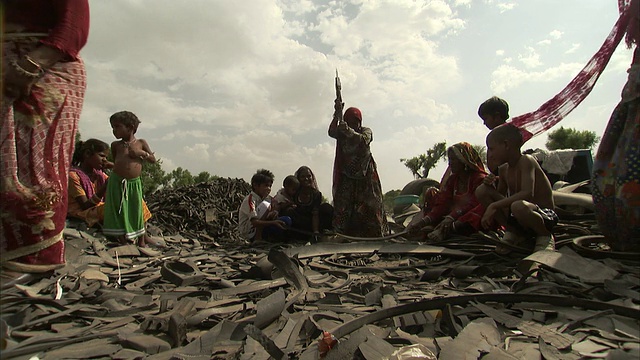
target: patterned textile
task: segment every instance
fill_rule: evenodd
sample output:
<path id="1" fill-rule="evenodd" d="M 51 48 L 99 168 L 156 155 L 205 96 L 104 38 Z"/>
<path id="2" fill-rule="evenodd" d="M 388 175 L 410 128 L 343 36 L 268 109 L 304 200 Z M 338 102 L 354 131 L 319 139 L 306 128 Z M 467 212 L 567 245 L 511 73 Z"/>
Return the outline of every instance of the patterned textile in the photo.
<path id="1" fill-rule="evenodd" d="M 562 91 L 546 102 L 533 112 L 514 117 L 510 123 L 522 130 L 525 142 L 531 138 L 553 127 L 578 106 L 590 93 L 599 77 L 605 68 L 617 46 L 624 36 L 633 13 L 630 0 L 618 2 L 620 13 L 620 17 L 601 47 L 578 74 Z"/>
<path id="2" fill-rule="evenodd" d="M 358 124 L 350 137 L 339 132 L 333 122 L 329 129 L 329 135 L 337 140 L 333 177 L 333 201 L 334 207 L 333 226 L 334 230 L 345 235 L 367 237 L 379 237 L 389 232 L 382 201 L 383 195 L 376 164 L 370 150 L 370 144 L 373 140 L 373 135 L 371 129 L 361 126 L 362 116 L 360 111 L 355 108 L 348 108 L 343 117 L 348 123 L 352 120 Z"/>
<path id="3" fill-rule="evenodd" d="M 74 173 L 78 176 L 85 196 L 90 199 L 94 195 L 96 190 L 105 184 L 107 176 L 103 171 L 95 169 L 93 170 L 93 174 L 96 179 L 96 182 L 91 181 L 90 176 L 81 169 L 74 166 L 70 171 L 70 173 Z"/>
<path id="4" fill-rule="evenodd" d="M 601 230 L 607 239 L 613 242 L 613 248 L 618 251 L 631 251 L 640 252 L 640 48 L 636 46 L 633 63 L 629 70 L 628 80 L 623 90 L 621 102 L 617 105 L 612 114 L 597 151 L 594 163 L 594 172 L 592 193 L 595 205 L 596 216 Z"/>
<path id="5" fill-rule="evenodd" d="M 477 172 L 486 173 L 483 163 L 478 153 L 472 146 L 472 145 L 466 142 L 461 142 L 456 144 L 455 144 L 448 148 L 448 152 L 452 152 L 456 157 L 458 159 L 464 163 L 466 168 L 467 167 L 472 170 Z"/>
<path id="6" fill-rule="evenodd" d="M 64 265 L 64 244 L 62 237 L 67 210 L 67 177 L 74 146 L 74 141 L 86 86 L 84 63 L 79 60 L 72 62 L 60 62 L 53 66 L 34 86 L 30 95 L 12 102 L 10 98 L 2 97 L 0 132 L 0 163 L 1 168 L 0 191 L 0 247 L 2 266 L 18 271 L 35 272 L 49 271 Z M 5 37 L 3 44 L 3 65 L 21 56 L 37 45 L 38 38 L 17 38 Z"/>
<path id="7" fill-rule="evenodd" d="M 480 205 L 475 195 L 476 188 L 481 185 L 486 174 L 484 172 L 474 171 L 469 174 L 468 185 L 464 192 L 457 192 L 456 190 L 459 179 L 459 174 L 452 174 L 436 197 L 435 202 L 430 212 L 426 214 L 431 220 L 432 225 L 436 225 L 441 222 L 445 216 L 450 216 L 457 220 L 468 223 L 477 230 L 481 229 L 480 222 L 484 210 Z"/>

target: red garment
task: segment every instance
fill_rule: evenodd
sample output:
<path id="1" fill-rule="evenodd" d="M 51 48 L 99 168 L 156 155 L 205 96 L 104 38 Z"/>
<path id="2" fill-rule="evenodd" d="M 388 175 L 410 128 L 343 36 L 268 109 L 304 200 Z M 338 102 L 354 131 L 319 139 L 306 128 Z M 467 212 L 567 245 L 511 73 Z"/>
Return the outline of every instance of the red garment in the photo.
<path id="1" fill-rule="evenodd" d="M 18 0 L 14 1 L 3 1 L 5 17 L 5 22 L 25 26 L 26 28 L 23 32 L 48 33 L 48 36 L 40 40 L 40 43 L 56 48 L 69 56 L 69 60 L 77 60 L 79 52 L 87 42 L 89 30 L 90 16 L 88 0 Z"/>
<path id="2" fill-rule="evenodd" d="M 620 12 L 620 16 L 614 27 L 598 51 L 578 74 L 562 91 L 546 102 L 533 112 L 514 117 L 510 123 L 520 129 L 523 134 L 523 142 L 527 141 L 531 138 L 549 129 L 558 123 L 581 103 L 591 91 L 599 77 L 605 68 L 617 46 L 624 36 L 634 11 L 630 6 L 631 0 L 619 0 L 618 4 Z"/>
<path id="3" fill-rule="evenodd" d="M 456 194 L 455 191 L 459 176 L 458 174 L 452 174 L 447 181 L 445 185 L 436 198 L 434 206 L 426 216 L 430 218 L 433 225 L 437 224 L 446 216 L 450 216 L 457 220 L 462 220 L 462 216 L 466 214 L 471 210 L 478 207 L 479 203 L 475 195 L 476 188 L 481 184 L 486 174 L 481 172 L 472 172 L 470 176 L 467 189 L 465 193 Z"/>

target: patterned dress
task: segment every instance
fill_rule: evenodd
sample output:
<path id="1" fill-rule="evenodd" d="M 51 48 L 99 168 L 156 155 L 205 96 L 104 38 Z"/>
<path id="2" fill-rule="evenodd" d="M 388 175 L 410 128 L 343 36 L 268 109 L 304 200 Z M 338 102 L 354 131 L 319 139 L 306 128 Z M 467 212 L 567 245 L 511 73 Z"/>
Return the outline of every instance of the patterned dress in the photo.
<path id="1" fill-rule="evenodd" d="M 597 219 L 601 230 L 607 239 L 613 242 L 614 249 L 620 251 L 640 251 L 640 48 L 636 47 L 633 61 L 629 71 L 628 80 L 623 90 L 621 102 L 614 109 L 599 146 L 594 163 L 593 194 Z"/>
<path id="2" fill-rule="evenodd" d="M 376 164 L 370 150 L 370 144 L 373 140 L 373 135 L 371 129 L 365 127 L 357 126 L 357 130 L 350 129 L 352 134 L 348 135 L 339 131 L 334 120 L 329 129 L 329 135 L 337 140 L 333 179 L 333 202 L 334 208 L 333 227 L 336 232 L 350 236 L 371 237 L 379 237 L 389 233 L 383 206 L 383 194 Z M 346 122 L 352 116 L 357 123 L 362 123 L 361 112 L 355 108 L 350 108 L 345 111 L 344 118 Z"/>

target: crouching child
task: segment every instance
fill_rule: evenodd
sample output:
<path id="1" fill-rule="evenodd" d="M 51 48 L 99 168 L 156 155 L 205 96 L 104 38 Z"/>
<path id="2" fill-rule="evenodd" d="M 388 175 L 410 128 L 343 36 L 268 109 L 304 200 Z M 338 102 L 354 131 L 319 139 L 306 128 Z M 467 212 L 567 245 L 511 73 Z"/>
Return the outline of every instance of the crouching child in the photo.
<path id="1" fill-rule="evenodd" d="M 264 169 L 260 169 L 252 176 L 251 181 L 252 191 L 244 199 L 239 209 L 239 223 L 238 228 L 240 236 L 244 239 L 251 242 L 274 239 L 283 234 L 286 227 L 291 225 L 291 218 L 284 216 L 278 218 L 278 212 L 272 209 L 271 205 L 272 199 L 270 195 L 271 189 L 274 179 L 274 175 L 268 170 Z"/>
<path id="2" fill-rule="evenodd" d="M 520 247 L 533 248 L 534 252 L 542 250 L 555 250 L 555 245 L 552 230 L 559 220 L 554 210 L 554 204 L 550 182 L 534 158 L 521 152 L 521 147 L 523 142 L 521 132 L 514 125 L 506 124 L 493 129 L 488 135 L 486 142 L 487 146 L 488 162 L 499 166 L 497 188 L 484 184 L 478 187 L 476 191 L 476 196 L 486 209 L 481 221 L 483 228 L 490 228 L 495 221 L 506 228 L 503 241 Z M 500 253 L 508 253 L 506 247 L 499 247 L 495 250 Z"/>

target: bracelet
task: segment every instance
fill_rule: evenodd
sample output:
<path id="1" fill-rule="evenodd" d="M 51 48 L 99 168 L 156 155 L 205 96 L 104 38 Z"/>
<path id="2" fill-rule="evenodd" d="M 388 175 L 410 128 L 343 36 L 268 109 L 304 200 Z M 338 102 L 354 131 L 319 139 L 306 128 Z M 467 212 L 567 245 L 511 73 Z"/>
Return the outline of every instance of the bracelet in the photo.
<path id="1" fill-rule="evenodd" d="M 29 55 L 25 55 L 24 58 L 27 61 L 37 68 L 38 72 L 42 74 L 44 74 L 44 69 L 41 64 L 40 64 L 34 60 Z"/>
<path id="2" fill-rule="evenodd" d="M 452 229 L 455 233 L 456 231 L 455 222 L 456 221 L 452 222 Z"/>
<path id="3" fill-rule="evenodd" d="M 40 71 L 36 73 L 28 71 L 20 66 L 17 61 L 18 60 L 12 60 L 10 63 L 15 70 L 23 76 L 35 79 L 36 78 L 40 77 L 43 73 L 42 69 L 40 67 Z"/>

